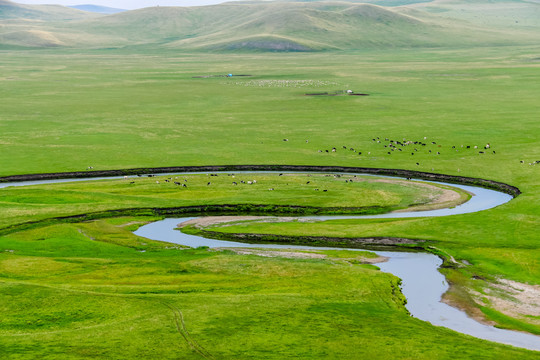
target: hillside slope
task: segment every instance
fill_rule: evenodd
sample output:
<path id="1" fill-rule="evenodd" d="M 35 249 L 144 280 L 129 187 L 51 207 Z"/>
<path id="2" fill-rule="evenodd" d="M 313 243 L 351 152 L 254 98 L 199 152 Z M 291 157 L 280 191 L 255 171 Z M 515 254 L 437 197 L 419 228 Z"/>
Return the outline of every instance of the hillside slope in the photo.
<path id="1" fill-rule="evenodd" d="M 91 13 L 58 5 L 24 5 L 5 0 L 0 0 L 0 20 L 19 20 L 54 21 L 60 21 L 79 20 L 94 17 Z"/>
<path id="2" fill-rule="evenodd" d="M 482 24 L 465 19 L 439 15 L 434 9 L 437 3 L 406 5 L 392 8 L 353 2 L 287 2 L 229 3 L 211 6 L 187 7 L 152 7 L 108 15 L 88 13 L 70 9 L 65 14 L 52 5 L 49 15 L 38 13 L 49 7 L 16 6 L 10 2 L 0 0 L 0 4 L 7 4 L 0 26 L 0 42 L 26 46 L 114 47 L 137 46 L 157 46 L 193 50 L 205 50 L 291 51 L 344 50 L 373 48 L 467 46 L 525 44 L 536 43 L 540 38 L 539 32 L 524 26 L 510 30 L 497 24 Z M 520 2 L 520 7 L 535 7 L 540 5 L 534 2 Z M 72 19 L 60 19 L 73 11 Z M 80 18 L 74 18 L 80 13 Z"/>

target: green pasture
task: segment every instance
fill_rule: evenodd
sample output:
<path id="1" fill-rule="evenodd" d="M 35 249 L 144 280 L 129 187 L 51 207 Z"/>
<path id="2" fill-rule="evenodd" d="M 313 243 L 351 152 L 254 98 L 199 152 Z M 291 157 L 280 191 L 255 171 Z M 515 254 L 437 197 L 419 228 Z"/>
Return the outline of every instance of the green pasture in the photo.
<path id="1" fill-rule="evenodd" d="M 431 50 L 304 54 L 186 54 L 175 52 L 126 51 L 3 52 L 0 62 L 0 77 L 5 85 L 1 87 L 0 142 L 2 175 L 94 169 L 110 169 L 176 165 L 273 163 L 296 164 L 325 164 L 401 168 L 491 178 L 527 187 L 537 170 L 525 164 L 539 159 L 536 104 L 540 87 L 537 73 L 539 48 L 508 48 L 463 51 Z M 438 143 L 411 155 L 414 150 L 387 154 L 384 144 L 371 141 L 377 136 L 396 140 L 424 140 Z M 305 96 L 306 93 L 349 89 L 371 96 Z M 461 145 L 482 147 L 489 142 L 496 154 L 480 154 L 475 150 L 463 151 Z M 203 75 L 223 75 L 229 73 L 254 75 L 250 77 L 192 78 Z M 342 145 L 360 151 L 363 155 L 343 150 Z M 325 153 L 333 147 L 339 150 L 335 153 Z"/>
<path id="2" fill-rule="evenodd" d="M 471 265 L 444 269 L 464 307 L 479 308 L 463 289 L 482 291 L 485 282 L 501 277 L 534 285 L 540 284 L 539 220 L 540 130 L 537 101 L 540 97 L 539 46 L 453 49 L 369 50 L 357 52 L 209 54 L 142 48 L 87 50 L 0 50 L 0 176 L 35 173 L 191 165 L 256 164 L 331 165 L 408 169 L 497 180 L 516 186 L 524 193 L 505 205 L 478 213 L 441 218 L 386 220 L 336 220 L 319 223 L 239 224 L 218 231 L 341 236 L 394 236 L 428 240 L 427 246 Z M 337 257 L 321 260 L 266 258 L 199 249 L 187 250 L 134 237 L 128 230 L 156 217 L 52 225 L 0 236 L 0 356 L 15 358 L 196 358 L 209 353 L 216 358 L 457 358 L 534 358 L 538 354 L 478 340 L 410 318 L 403 309 L 395 278 L 366 265 L 350 265 Z M 135 207 L 169 207 L 216 203 L 254 203 L 332 207 L 376 204 L 395 209 L 423 201 L 426 192 L 380 184 L 353 189 L 341 179 L 319 177 L 317 181 L 329 192 L 316 192 L 305 176 L 257 178 L 257 187 L 231 186 L 232 178 L 199 176 L 186 191 L 159 177 L 0 189 L 0 228 L 57 216 Z M 504 326 L 539 333 L 537 317 L 509 319 L 487 307 L 483 311 Z M 370 96 L 305 96 L 315 92 L 339 92 L 350 89 Z M 413 143 L 392 152 L 389 140 Z M 176 328 L 180 310 L 186 327 Z M 231 73 L 253 76 L 214 77 Z"/>
<path id="3" fill-rule="evenodd" d="M 141 241 L 129 231 L 134 226 L 152 219 L 146 218 L 123 218 L 76 224 L 63 224 L 2 236 L 2 244 L 15 251 L 0 253 L 1 280 L 0 285 L 2 320 L 0 324 L 0 355 L 4 358 L 80 359 L 84 358 L 241 359 L 325 358 L 422 359 L 452 359 L 458 354 L 461 359 L 494 358 L 511 359 L 516 358 L 535 359 L 536 353 L 480 340 L 423 322 L 409 316 L 402 305 L 404 298 L 398 290 L 398 278 L 379 272 L 375 266 L 347 261 L 347 257 L 360 256 L 344 252 L 318 252 L 329 256 L 323 259 L 294 259 L 236 254 L 230 251 L 209 251 L 205 249 L 182 249 L 150 241 L 134 246 Z M 115 243 L 100 241 L 115 238 Z"/>
<path id="4" fill-rule="evenodd" d="M 9 187 L 0 189 L 0 226 L 7 226 L 30 221 L 42 220 L 62 216 L 76 215 L 122 209 L 152 208 L 168 208 L 194 205 L 261 204 L 308 207 L 297 212 L 314 213 L 319 208 L 326 208 L 328 213 L 337 213 L 341 211 L 360 213 L 380 213 L 422 205 L 431 206 L 432 201 L 442 195 L 444 188 L 459 193 L 458 200 L 449 203 L 455 205 L 467 200 L 469 195 L 458 188 L 439 185 L 428 187 L 419 182 L 402 180 L 389 180 L 380 177 L 324 174 L 281 174 L 220 173 L 218 174 L 192 174 L 157 176 L 132 176 L 118 179 L 38 185 L 26 187 Z"/>

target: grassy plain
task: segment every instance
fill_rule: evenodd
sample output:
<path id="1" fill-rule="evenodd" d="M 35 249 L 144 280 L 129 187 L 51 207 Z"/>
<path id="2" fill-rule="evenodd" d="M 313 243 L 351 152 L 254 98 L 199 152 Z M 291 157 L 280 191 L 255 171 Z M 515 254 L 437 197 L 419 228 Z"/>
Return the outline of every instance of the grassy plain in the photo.
<path id="1" fill-rule="evenodd" d="M 342 211 L 361 213 L 381 213 L 418 206 L 436 208 L 463 203 L 470 195 L 459 189 L 442 185 L 430 185 L 420 182 L 365 176 L 318 174 L 257 174 L 241 173 L 235 174 L 221 174 L 189 174 L 177 176 L 132 176 L 125 179 L 103 180 L 87 182 L 77 182 L 30 186 L 22 188 L 16 187 L 8 187 L 0 190 L 0 227 L 31 221 L 49 219 L 54 217 L 84 214 L 117 209 L 156 208 L 168 208 L 195 205 L 252 204 L 310 207 L 304 211 L 314 213 L 318 208 L 327 208 L 326 213 L 336 213 Z M 449 191 L 456 196 L 448 202 L 436 200 Z"/>
<path id="2" fill-rule="evenodd" d="M 0 285 L 2 320 L 0 324 L 0 355 L 4 358 L 80 359 L 84 358 L 241 359 L 325 358 L 432 359 L 470 358 L 535 359 L 536 353 L 475 339 L 410 317 L 402 305 L 404 299 L 398 289 L 398 280 L 391 275 L 379 272 L 374 266 L 351 261 L 352 254 L 344 252 L 323 252 L 328 258 L 298 259 L 236 254 L 230 251 L 209 251 L 205 249 L 184 249 L 138 238 L 129 231 L 139 223 L 153 220 L 149 218 L 123 218 L 76 224 L 61 224 L 4 236 L 1 243 L 14 251 L 0 253 L 1 281 Z"/>
<path id="3" fill-rule="evenodd" d="M 539 176 L 540 143 L 537 103 L 540 96 L 540 47 L 368 51 L 300 54 L 200 54 L 163 50 L 158 53 L 142 47 L 120 50 L 3 51 L 0 60 L 0 97 L 0 175 L 69 171 L 181 165 L 226 164 L 303 164 L 401 168 L 492 179 L 519 187 L 523 194 L 503 206 L 480 213 L 433 219 L 331 221 L 306 227 L 301 224 L 260 224 L 235 228 L 242 231 L 345 236 L 396 236 L 426 239 L 441 250 L 472 265 L 447 271 L 451 281 L 481 290 L 482 286 L 473 276 L 493 281 L 497 276 L 540 285 L 538 233 L 540 207 Z M 391 295 L 392 278 L 367 267 L 325 262 L 321 260 L 265 259 L 197 250 L 168 249 L 136 239 L 102 223 L 56 225 L 0 237 L 3 305 L 1 350 L 15 358 L 30 355 L 55 358 L 74 348 L 73 359 L 88 356 L 117 358 L 134 357 L 195 357 L 174 327 L 175 307 L 182 309 L 189 333 L 216 357 L 243 358 L 323 357 L 418 358 L 456 358 L 456 347 L 462 352 L 460 358 L 533 358 L 537 354 L 480 341 L 409 318 Z M 58 214 L 64 207 L 86 212 L 98 197 L 103 207 L 124 206 L 128 193 L 115 198 L 88 192 L 88 185 L 68 185 L 70 203 L 50 186 L 41 192 L 15 188 L 2 190 L 4 227 L 45 214 Z M 153 194 L 148 198 L 133 199 L 134 204 L 186 205 L 200 199 L 169 199 L 167 193 Z M 425 141 L 429 146 L 389 154 L 384 139 Z M 370 94 L 366 97 L 348 96 L 314 97 L 304 93 L 347 89 Z M 528 317 L 505 325 L 538 332 L 538 318 Z M 31 198 L 43 214 L 15 213 L 9 206 L 30 208 L 23 200 Z M 253 75 L 249 77 L 192 78 L 201 75 L 220 75 L 229 73 Z M 267 192 L 256 199 L 278 202 Z M 194 270 L 182 265 L 195 260 Z M 479 153 L 488 142 L 491 150 Z M 491 318 L 504 318 L 487 310 Z M 361 289 L 353 297 L 350 289 Z M 33 297 L 36 303 L 22 300 Z"/>

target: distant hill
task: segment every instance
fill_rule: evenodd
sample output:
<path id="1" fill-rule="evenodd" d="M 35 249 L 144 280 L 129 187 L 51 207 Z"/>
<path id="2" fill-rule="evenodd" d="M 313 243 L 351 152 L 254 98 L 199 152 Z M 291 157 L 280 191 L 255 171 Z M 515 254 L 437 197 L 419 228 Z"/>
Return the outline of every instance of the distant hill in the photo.
<path id="1" fill-rule="evenodd" d="M 458 47 L 491 45 L 536 44 L 540 39 L 540 31 L 532 24 L 540 7 L 538 0 L 437 0 L 427 3 L 417 2 L 411 5 L 388 7 L 351 1 L 332 2 L 320 1 L 291 2 L 287 1 L 271 2 L 264 1 L 234 2 L 211 6 L 183 7 L 152 7 L 106 15 L 55 6 L 23 6 L 4 0 L 0 1 L 0 43 L 27 46 L 111 47 L 148 46 L 207 51 L 314 51 L 430 47 Z M 483 23 L 476 18 L 484 12 L 490 15 L 490 21 Z"/>
<path id="2" fill-rule="evenodd" d="M 66 21 L 86 19 L 92 17 L 92 14 L 78 10 L 58 5 L 24 5 L 5 0 L 0 0 L 0 20 L 22 20 L 20 19 L 28 20 L 51 21 Z"/>
<path id="3" fill-rule="evenodd" d="M 68 7 L 84 11 L 97 13 L 104 14 L 113 14 L 126 11 L 125 9 L 121 9 L 102 6 L 89 4 L 85 4 L 81 5 L 70 6 Z"/>

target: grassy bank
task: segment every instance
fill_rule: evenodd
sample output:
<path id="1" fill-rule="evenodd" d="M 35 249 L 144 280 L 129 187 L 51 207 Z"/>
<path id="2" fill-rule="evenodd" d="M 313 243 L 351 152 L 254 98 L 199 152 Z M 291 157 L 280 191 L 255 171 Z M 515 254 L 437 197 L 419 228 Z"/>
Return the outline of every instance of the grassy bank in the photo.
<path id="1" fill-rule="evenodd" d="M 23 358 L 31 357 L 80 359 L 91 357 L 111 358 L 156 357 L 166 359 L 213 358 L 280 359 L 287 357 L 309 359 L 320 357 L 339 359 L 346 356 L 379 359 L 433 358 L 452 359 L 458 350 L 461 358 L 497 357 L 504 359 L 537 357 L 535 353 L 473 338 L 411 318 L 402 306 L 404 299 L 398 290 L 398 279 L 362 262 L 363 255 L 340 252 L 315 252 L 320 258 L 290 258 L 279 256 L 240 255 L 230 251 L 211 251 L 204 249 L 182 249 L 176 246 L 137 238 L 129 231 L 152 218 L 123 218 L 76 224 L 65 224 L 3 236 L 0 241 L 12 251 L 0 253 L 2 308 L 2 322 L 0 328 L 1 353 L 3 358 Z"/>

